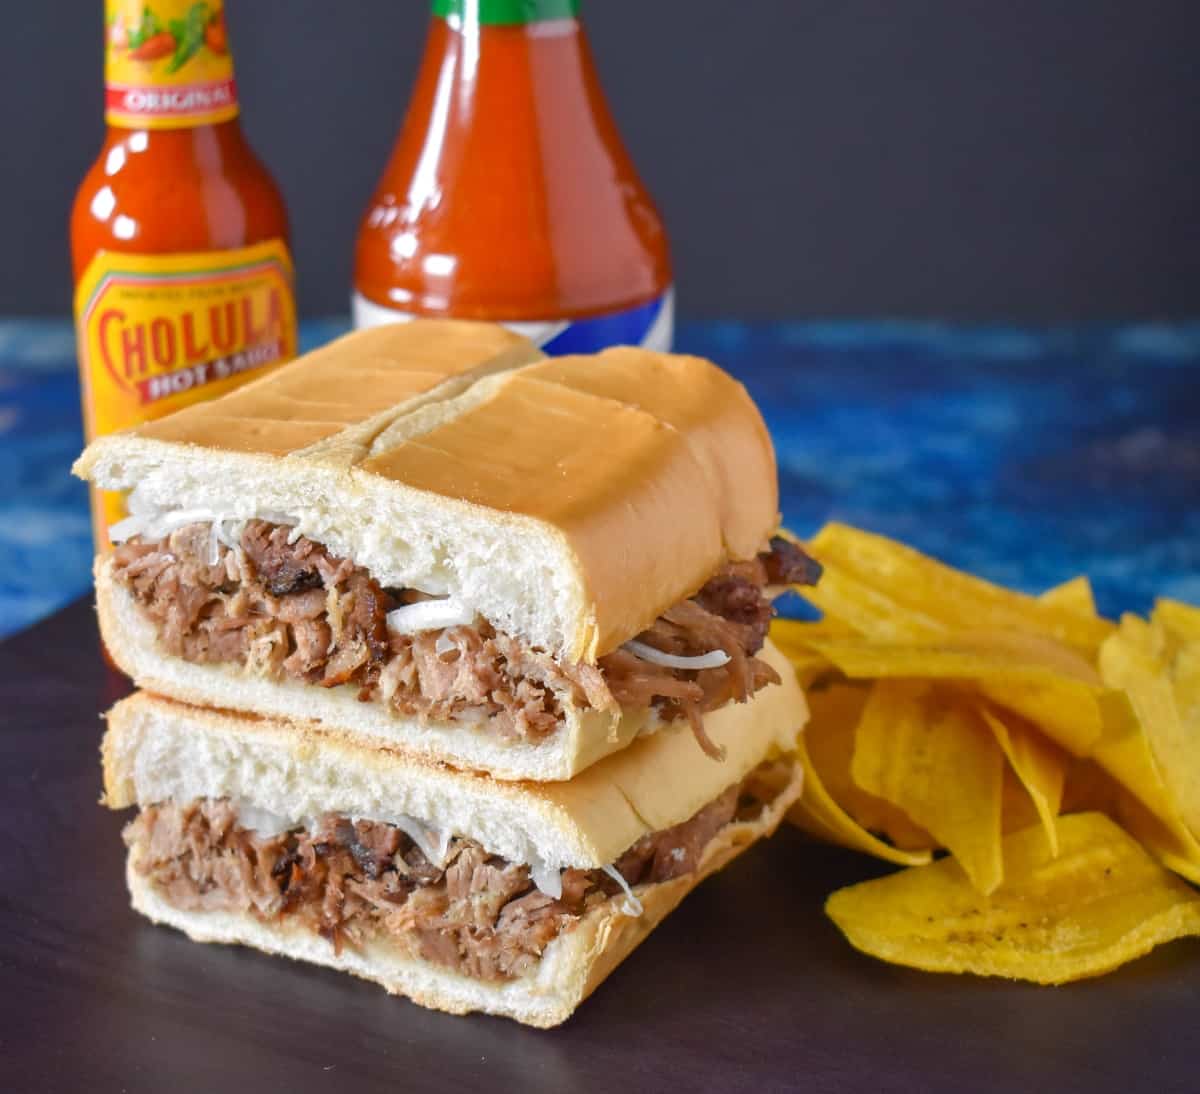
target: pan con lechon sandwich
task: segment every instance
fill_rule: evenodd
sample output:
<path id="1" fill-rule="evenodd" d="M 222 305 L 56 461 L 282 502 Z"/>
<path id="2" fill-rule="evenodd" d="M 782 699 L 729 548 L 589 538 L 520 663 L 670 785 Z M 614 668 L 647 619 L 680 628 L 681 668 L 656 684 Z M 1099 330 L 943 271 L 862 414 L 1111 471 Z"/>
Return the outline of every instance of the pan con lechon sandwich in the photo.
<path id="1" fill-rule="evenodd" d="M 743 704 L 728 704 L 707 718 L 708 734 L 727 756 L 716 765 L 698 750 L 685 721 L 671 724 L 597 763 L 568 783 L 505 783 L 327 732 L 322 726 L 191 707 L 140 691 L 109 713 L 103 752 L 106 805 L 140 809 L 126 830 L 127 879 L 135 909 L 200 941 L 236 943 L 354 973 L 424 1005 L 456 1013 L 487 1011 L 539 1027 L 559 1024 L 700 881 L 774 828 L 801 791 L 801 770 L 791 755 L 805 703 L 793 676 Z"/>
<path id="2" fill-rule="evenodd" d="M 721 756 L 708 727 L 713 714 L 776 687 L 787 672 L 766 637 L 775 589 L 815 579 L 819 569 L 799 548 L 779 536 L 776 471 L 769 433 L 745 389 L 713 364 L 697 358 L 620 347 L 595 355 L 545 359 L 530 342 L 496 325 L 455 321 L 418 321 L 349 335 L 223 397 L 91 443 L 74 469 L 102 490 L 124 491 L 130 516 L 110 530 L 116 548 L 96 560 L 95 575 L 101 631 L 114 659 L 140 686 L 183 702 L 323 723 L 337 730 L 507 779 L 566 780 L 642 735 L 682 720 L 708 755 Z"/>

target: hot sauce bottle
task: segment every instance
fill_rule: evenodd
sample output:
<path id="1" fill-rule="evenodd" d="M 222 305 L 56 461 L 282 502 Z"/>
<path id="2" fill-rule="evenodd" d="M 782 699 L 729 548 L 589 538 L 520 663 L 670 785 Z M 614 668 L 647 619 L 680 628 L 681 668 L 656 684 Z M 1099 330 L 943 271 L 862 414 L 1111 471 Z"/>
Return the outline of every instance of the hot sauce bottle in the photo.
<path id="1" fill-rule="evenodd" d="M 295 356 L 297 330 L 286 208 L 274 182 L 251 149 L 241 129 L 233 65 L 221 0 L 107 0 L 105 28 L 106 135 L 99 155 L 78 190 L 70 218 L 77 339 L 86 439 L 162 416 L 191 403 L 217 396 Z M 119 494 L 92 492 L 93 527 L 98 549 L 108 547 L 106 529 L 125 514 Z"/>
<path id="2" fill-rule="evenodd" d="M 673 328 L 672 277 L 666 236 L 662 222 L 621 141 L 606 104 L 574 0 L 435 0 L 426 48 L 408 110 L 389 162 L 360 226 L 356 249 L 354 315 L 358 327 L 418 316 L 451 316 L 499 321 L 534 339 L 549 352 L 587 352 L 620 342 L 669 349 Z"/>

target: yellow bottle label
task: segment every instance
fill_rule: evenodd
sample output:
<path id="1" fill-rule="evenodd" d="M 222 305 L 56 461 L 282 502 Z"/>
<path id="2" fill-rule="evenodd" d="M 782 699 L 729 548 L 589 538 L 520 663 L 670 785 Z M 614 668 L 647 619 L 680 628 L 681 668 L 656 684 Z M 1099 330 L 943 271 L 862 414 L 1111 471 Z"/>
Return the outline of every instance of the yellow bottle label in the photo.
<path id="1" fill-rule="evenodd" d="M 105 72 L 106 94 L 106 120 L 110 125 L 129 128 L 175 128 L 226 121 L 238 115 L 238 104 L 222 0 L 106 0 Z"/>
<path id="2" fill-rule="evenodd" d="M 235 250 L 161 255 L 141 255 L 102 251 L 92 260 L 76 288 L 75 311 L 87 440 L 166 415 L 187 405 L 217 397 L 291 359 L 297 352 L 297 325 L 291 260 L 286 245 L 278 239 Z M 119 495 L 105 495 L 102 515 L 95 509 L 98 542 L 103 543 L 102 528 L 126 515 Z"/>

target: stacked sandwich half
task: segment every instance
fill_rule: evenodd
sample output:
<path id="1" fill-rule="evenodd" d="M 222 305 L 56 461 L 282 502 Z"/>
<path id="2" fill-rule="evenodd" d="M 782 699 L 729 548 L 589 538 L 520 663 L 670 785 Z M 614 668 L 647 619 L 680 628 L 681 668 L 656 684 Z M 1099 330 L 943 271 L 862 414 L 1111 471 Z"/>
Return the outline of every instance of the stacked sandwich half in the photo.
<path id="1" fill-rule="evenodd" d="M 484 1010 L 543 1027 L 560 1022 L 700 880 L 773 828 L 801 790 L 792 751 L 807 710 L 793 675 L 766 637 L 774 591 L 816 577 L 809 559 L 777 532 L 774 453 L 760 415 L 742 387 L 708 361 L 621 348 L 595 356 L 546 359 L 527 341 L 494 325 L 426 321 L 352 334 L 222 398 L 91 444 L 75 469 L 100 489 L 124 492 L 129 513 L 94 568 L 101 629 L 110 654 L 143 690 L 112 710 L 103 751 L 106 804 L 140 809 L 126 830 L 133 907 L 202 941 L 236 942 L 353 972 L 426 1005 L 456 1012 Z"/>

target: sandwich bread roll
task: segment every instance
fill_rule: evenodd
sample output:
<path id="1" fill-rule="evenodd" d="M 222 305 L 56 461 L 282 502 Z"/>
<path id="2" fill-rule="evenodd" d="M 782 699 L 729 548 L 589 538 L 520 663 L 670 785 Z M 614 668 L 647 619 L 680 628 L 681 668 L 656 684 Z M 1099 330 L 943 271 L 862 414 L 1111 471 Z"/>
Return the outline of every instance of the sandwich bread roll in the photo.
<path id="1" fill-rule="evenodd" d="M 722 712 L 710 730 L 727 750 L 725 764 L 714 765 L 696 750 L 685 725 L 671 726 L 600 762 L 567 784 L 507 784 L 360 744 L 313 723 L 286 722 L 188 706 L 140 692 L 110 711 L 103 749 L 105 803 L 115 810 L 137 805 L 142 813 L 127 829 L 129 886 L 135 909 L 200 941 L 235 942 L 354 973 L 427 1006 L 458 1013 L 481 1009 L 539 1027 L 559 1024 L 694 886 L 776 825 L 800 791 L 800 770 L 791 755 L 805 704 L 792 680 Z M 377 859 L 383 834 L 392 840 Z M 464 907 L 472 925 L 461 927 Z"/>
<path id="2" fill-rule="evenodd" d="M 91 443 L 74 471 L 103 489 L 126 491 L 131 517 L 112 534 L 127 541 L 95 562 L 101 632 L 115 661 L 141 686 L 190 704 L 322 722 L 327 728 L 505 779 L 565 780 L 665 724 L 686 719 L 710 756 L 720 755 L 704 729 L 726 703 L 743 702 L 791 671 L 764 638 L 771 610 L 766 588 L 778 521 L 774 455 L 762 418 L 742 386 L 707 360 L 622 347 L 589 357 L 544 358 L 532 344 L 496 325 L 449 320 L 413 322 L 351 334 L 223 398 Z"/>

